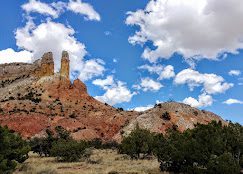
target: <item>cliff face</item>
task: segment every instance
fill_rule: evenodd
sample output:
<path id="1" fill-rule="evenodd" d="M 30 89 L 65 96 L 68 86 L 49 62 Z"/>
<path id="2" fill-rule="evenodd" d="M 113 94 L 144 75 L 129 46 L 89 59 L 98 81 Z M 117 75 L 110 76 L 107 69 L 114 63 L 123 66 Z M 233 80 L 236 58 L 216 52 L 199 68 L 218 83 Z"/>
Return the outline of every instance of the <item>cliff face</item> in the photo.
<path id="1" fill-rule="evenodd" d="M 34 74 L 37 75 L 39 77 L 50 76 L 54 75 L 54 67 L 53 54 L 50 52 L 46 53 L 45 53 L 42 58 L 40 63 L 40 67 L 38 73 Z"/>
<path id="2" fill-rule="evenodd" d="M 61 126 L 70 131 L 72 136 L 77 139 L 87 139 L 100 138 L 105 141 L 112 140 L 120 141 L 123 135 L 128 135 L 137 123 L 142 127 L 155 132 L 163 133 L 174 124 L 182 131 L 188 128 L 193 128 L 194 124 L 198 122 L 206 124 L 212 120 L 223 120 L 218 116 L 212 113 L 196 109 L 184 104 L 173 102 L 160 104 L 153 108 L 144 112 L 126 111 L 122 111 L 100 102 L 96 100 L 87 93 L 86 85 L 78 79 L 71 83 L 69 79 L 69 60 L 67 52 L 63 52 L 61 61 L 62 61 L 60 73 L 54 74 L 54 66 L 52 53 L 45 53 L 42 57 L 42 59 L 37 61 L 32 64 L 18 63 L 6 64 L 0 65 L 0 125 L 6 125 L 10 128 L 18 132 L 25 138 L 30 138 L 36 136 L 45 136 L 45 129 L 53 129 L 57 126 Z M 169 112 L 170 119 L 162 117 L 165 112 Z"/>
<path id="3" fill-rule="evenodd" d="M 41 77 L 54 75 L 54 65 L 53 56 L 51 52 L 48 52 L 43 55 L 41 59 L 36 61 L 32 64 L 24 63 L 19 63 L 1 64 L 0 67 L 0 83 L 3 85 L 7 83 L 8 82 L 12 82 L 17 80 L 26 78 L 33 77 L 41 78 Z"/>

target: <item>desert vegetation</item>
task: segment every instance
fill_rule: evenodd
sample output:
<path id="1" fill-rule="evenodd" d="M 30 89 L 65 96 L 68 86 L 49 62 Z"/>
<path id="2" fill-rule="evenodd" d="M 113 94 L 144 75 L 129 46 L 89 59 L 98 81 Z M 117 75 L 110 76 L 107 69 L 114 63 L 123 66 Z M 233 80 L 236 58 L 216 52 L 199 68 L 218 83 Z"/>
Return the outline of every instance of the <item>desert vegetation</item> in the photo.
<path id="1" fill-rule="evenodd" d="M 30 150 L 30 148 L 28 144 L 23 140 L 22 140 L 20 136 L 11 131 L 5 127 L 0 127 L 0 173 L 9 173 L 13 172 L 18 163 L 21 163 L 25 161 L 28 157 L 28 153 Z"/>
<path id="2" fill-rule="evenodd" d="M 0 157 L 0 171 L 9 173 L 13 172 L 17 164 L 19 164 L 15 173 L 36 173 L 45 169 L 37 167 L 38 163 L 38 159 L 44 163 L 50 162 L 45 165 L 49 166 L 47 173 L 61 173 L 62 169 L 70 173 L 80 173 L 79 169 L 83 169 L 84 173 L 98 173 L 98 167 L 104 173 L 121 173 L 129 169 L 127 173 L 131 172 L 136 173 L 160 173 L 167 172 L 191 174 L 235 174 L 240 173 L 243 166 L 243 127 L 239 124 L 229 123 L 228 125 L 224 125 L 220 122 L 213 121 L 207 125 L 197 124 L 194 129 L 179 132 L 175 126 L 168 130 L 165 135 L 161 134 L 153 133 L 146 129 L 142 129 L 138 126 L 131 132 L 129 136 L 123 138 L 122 142 L 119 144 L 114 141 L 108 142 L 104 142 L 99 139 L 95 139 L 91 141 L 78 141 L 73 139 L 68 131 L 59 126 L 54 131 L 46 130 L 47 137 L 41 138 L 35 138 L 27 143 L 14 133 L 5 128 L 0 129 L 1 142 Z M 132 170 L 132 163 L 138 168 Z M 28 153 L 31 154 L 31 159 L 28 159 Z M 117 165 L 117 169 L 113 167 Z M 29 153 L 30 149 L 33 152 Z"/>
<path id="3" fill-rule="evenodd" d="M 179 132 L 175 126 L 167 131 L 166 135 L 151 133 L 147 130 L 141 129 L 138 126 L 128 137 L 124 138 L 119 147 L 119 152 L 128 155 L 133 159 L 137 159 L 147 157 L 152 155 L 156 156 L 160 164 L 161 171 L 165 171 L 178 173 L 199 174 L 236 174 L 240 172 L 243 167 L 243 157 L 242 153 L 243 149 L 243 127 L 240 125 L 231 123 L 227 126 L 223 126 L 221 122 L 213 121 L 207 125 L 197 124 L 194 129 L 183 132 L 184 133 Z"/>
<path id="4" fill-rule="evenodd" d="M 117 150 L 107 149 L 96 149 L 90 148 L 90 156 L 87 158 L 82 157 L 79 162 L 57 162 L 55 157 L 40 157 L 35 153 L 30 152 L 29 157 L 25 162 L 17 166 L 17 168 L 14 174 L 73 174 L 169 174 L 166 172 L 161 172 L 159 168 L 159 163 L 156 158 L 150 159 L 143 159 L 131 160 L 129 156 L 125 154 L 121 154 L 117 153 Z"/>

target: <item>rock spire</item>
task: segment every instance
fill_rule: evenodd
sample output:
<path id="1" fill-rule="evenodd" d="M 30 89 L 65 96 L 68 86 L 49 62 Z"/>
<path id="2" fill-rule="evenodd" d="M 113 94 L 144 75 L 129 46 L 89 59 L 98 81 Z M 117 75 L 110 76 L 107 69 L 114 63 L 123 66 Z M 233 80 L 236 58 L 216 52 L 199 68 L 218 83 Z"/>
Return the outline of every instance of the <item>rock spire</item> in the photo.
<path id="1" fill-rule="evenodd" d="M 70 70 L 69 66 L 70 60 L 69 61 L 69 56 L 67 51 L 63 51 L 62 54 L 61 62 L 61 66 L 60 75 L 63 77 L 65 77 L 69 79 L 69 68 Z"/>

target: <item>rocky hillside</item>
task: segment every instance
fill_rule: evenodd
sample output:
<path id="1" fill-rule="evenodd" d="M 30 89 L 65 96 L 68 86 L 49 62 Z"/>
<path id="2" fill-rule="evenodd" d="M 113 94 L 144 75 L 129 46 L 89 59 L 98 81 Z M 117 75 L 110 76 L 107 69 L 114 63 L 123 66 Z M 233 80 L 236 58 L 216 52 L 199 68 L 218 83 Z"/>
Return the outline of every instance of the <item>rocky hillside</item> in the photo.
<path id="1" fill-rule="evenodd" d="M 167 102 L 163 103 L 157 104 L 153 108 L 143 112 L 139 112 L 139 116 L 132 120 L 131 120 L 127 126 L 123 128 L 121 132 L 125 133 L 125 135 L 130 133 L 135 127 L 137 124 L 142 128 L 148 129 L 154 132 L 165 133 L 166 130 L 174 125 L 181 131 L 183 131 L 187 129 L 191 129 L 193 128 L 195 124 L 199 123 L 206 124 L 212 121 L 213 120 L 221 121 L 224 123 L 226 123 L 222 118 L 215 114 L 204 110 L 200 110 L 196 108 L 194 108 L 189 105 L 181 103 L 175 102 Z"/>
<path id="2" fill-rule="evenodd" d="M 4 64 L 0 66 L 0 125 L 6 125 L 10 128 L 18 132 L 25 138 L 30 138 L 36 136 L 45 136 L 45 129 L 53 129 L 57 126 L 61 126 L 70 131 L 72 136 L 77 139 L 89 139 L 100 138 L 106 141 L 111 140 L 116 140 L 120 141 L 123 135 L 127 135 L 138 123 L 141 127 L 149 129 L 152 131 L 164 133 L 166 129 L 176 124 L 181 131 L 189 128 L 193 128 L 194 124 L 198 122 L 206 124 L 212 120 L 223 120 L 218 116 L 210 112 L 202 111 L 184 104 L 173 102 L 169 102 L 158 104 L 153 108 L 144 112 L 128 111 L 123 111 L 98 101 L 88 94 L 84 83 L 77 79 L 72 84 L 69 78 L 69 60 L 67 52 L 63 52 L 60 72 L 55 74 L 52 53 L 45 53 L 41 59 L 32 64 L 20 63 Z"/>

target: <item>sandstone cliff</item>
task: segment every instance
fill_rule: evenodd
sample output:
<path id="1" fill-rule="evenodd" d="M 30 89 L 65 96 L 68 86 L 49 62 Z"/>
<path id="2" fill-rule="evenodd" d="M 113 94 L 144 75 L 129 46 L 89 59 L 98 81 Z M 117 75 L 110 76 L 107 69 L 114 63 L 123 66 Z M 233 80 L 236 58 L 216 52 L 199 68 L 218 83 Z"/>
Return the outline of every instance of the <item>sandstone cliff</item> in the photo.
<path id="1" fill-rule="evenodd" d="M 72 84 L 69 78 L 69 58 L 67 52 L 63 52 L 61 60 L 61 69 L 59 73 L 54 74 L 54 65 L 52 53 L 44 53 L 42 58 L 36 61 L 32 64 L 20 63 L 4 64 L 0 66 L 0 125 L 6 125 L 10 128 L 20 133 L 23 137 L 28 138 L 36 136 L 45 136 L 45 129 L 53 129 L 57 126 L 61 126 L 70 131 L 72 136 L 77 139 L 89 139 L 100 138 L 106 141 L 114 139 L 120 141 L 123 135 L 128 135 L 137 123 L 144 128 L 150 129 L 151 131 L 164 133 L 166 129 L 170 127 L 174 124 L 182 131 L 188 128 L 193 128 L 194 124 L 198 122 L 206 124 L 212 120 L 223 120 L 218 116 L 212 113 L 196 109 L 184 104 L 173 102 L 162 103 L 157 105 L 153 108 L 144 112 L 126 111 L 122 111 L 113 107 L 98 101 L 89 95 L 85 84 L 77 79 Z M 163 116 L 167 112 L 170 118 Z"/>

